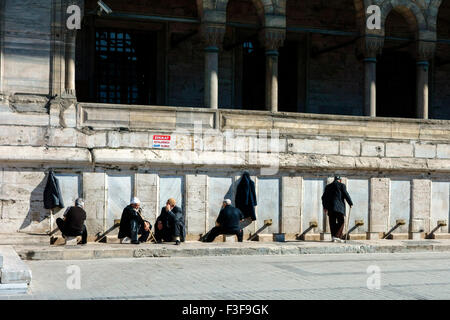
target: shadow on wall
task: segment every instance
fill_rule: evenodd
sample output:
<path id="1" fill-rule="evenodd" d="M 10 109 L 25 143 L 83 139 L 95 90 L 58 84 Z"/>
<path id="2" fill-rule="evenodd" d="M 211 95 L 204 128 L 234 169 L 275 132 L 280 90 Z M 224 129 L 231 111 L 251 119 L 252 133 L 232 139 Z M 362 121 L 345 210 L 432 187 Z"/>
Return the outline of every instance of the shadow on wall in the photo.
<path id="1" fill-rule="evenodd" d="M 44 221 L 44 220 L 49 219 L 50 211 L 44 208 L 43 196 L 48 176 L 48 173 L 42 180 L 33 190 L 30 195 L 29 206 L 29 210 L 20 227 L 18 231 L 21 232 L 30 232 L 43 231 L 46 227 L 42 226 L 36 230 L 23 230 L 29 227 L 34 223 L 37 225 Z M 54 216 L 63 209 L 58 208 L 54 208 Z"/>

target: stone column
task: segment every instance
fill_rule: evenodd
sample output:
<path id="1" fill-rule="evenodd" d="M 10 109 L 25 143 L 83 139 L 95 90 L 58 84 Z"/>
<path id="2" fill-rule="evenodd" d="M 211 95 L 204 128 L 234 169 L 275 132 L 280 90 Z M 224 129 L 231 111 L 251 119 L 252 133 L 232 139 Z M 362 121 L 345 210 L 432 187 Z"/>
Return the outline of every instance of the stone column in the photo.
<path id="1" fill-rule="evenodd" d="M 265 97 L 266 109 L 272 112 L 278 112 L 278 50 L 282 45 L 285 38 L 285 29 L 278 29 L 266 28 L 261 32 L 260 37 L 261 42 L 265 48 L 266 60 L 266 93 Z"/>
<path id="2" fill-rule="evenodd" d="M 87 227 L 89 236 L 94 238 L 97 233 L 105 231 L 104 220 L 106 210 L 105 181 L 105 173 L 91 172 L 83 172 L 83 197 L 85 201 L 85 209 L 87 213 L 86 225 Z"/>
<path id="3" fill-rule="evenodd" d="M 282 177 L 282 203 L 281 226 L 280 233 L 286 233 L 286 239 L 295 239 L 295 235 L 301 233 L 301 221 L 302 199 L 302 184 L 303 180 L 302 177 Z"/>
<path id="4" fill-rule="evenodd" d="M 76 31 L 67 31 L 65 35 L 65 94 L 74 97 L 76 96 L 75 87 L 75 68 L 76 50 L 75 52 L 76 46 Z"/>
<path id="5" fill-rule="evenodd" d="M 158 200 L 158 175 L 150 173 L 137 173 L 135 176 L 135 195 L 141 200 L 141 204 L 143 209 L 143 214 L 145 218 L 149 219 L 152 224 L 155 222 L 160 210 Z"/>
<path id="6" fill-rule="evenodd" d="M 367 235 L 367 240 L 375 240 L 380 239 L 380 235 L 385 232 L 387 232 L 388 223 L 389 219 L 390 201 L 390 178 L 371 178 L 370 194 L 369 217 L 369 231 Z"/>
<path id="7" fill-rule="evenodd" d="M 421 119 L 428 119 L 429 115 L 429 90 L 428 86 L 429 72 L 429 61 L 434 54 L 435 50 L 435 43 L 433 42 L 419 41 L 417 47 L 417 51 L 416 74 L 417 72 L 416 81 L 416 108 L 417 117 Z"/>
<path id="8" fill-rule="evenodd" d="M 205 75 L 204 79 L 205 83 L 204 104 L 212 109 L 218 109 L 218 87 L 219 57 L 219 50 L 222 43 L 225 32 L 225 25 L 211 24 L 206 24 L 202 26 L 202 32 L 205 42 Z"/>
<path id="9" fill-rule="evenodd" d="M 382 49 L 384 44 L 384 38 L 378 37 L 373 37 L 367 36 L 362 39 L 360 44 L 362 47 L 362 51 L 364 55 L 365 78 L 364 87 L 364 115 L 374 117 L 376 116 L 376 64 L 377 62 L 376 58 L 377 54 L 381 54 Z"/>
<path id="10" fill-rule="evenodd" d="M 427 179 L 413 179 L 412 184 L 412 195 L 410 227 L 409 230 L 410 230 L 409 239 L 418 239 L 423 232 L 430 232 L 431 204 L 432 192 L 431 187 L 431 180 Z"/>
<path id="11" fill-rule="evenodd" d="M 186 228 L 187 238 L 197 240 L 199 239 L 200 234 L 204 234 L 210 230 L 206 230 L 207 195 L 207 175 L 200 175 L 188 174 L 186 177 L 186 209 L 185 213 L 186 217 Z"/>

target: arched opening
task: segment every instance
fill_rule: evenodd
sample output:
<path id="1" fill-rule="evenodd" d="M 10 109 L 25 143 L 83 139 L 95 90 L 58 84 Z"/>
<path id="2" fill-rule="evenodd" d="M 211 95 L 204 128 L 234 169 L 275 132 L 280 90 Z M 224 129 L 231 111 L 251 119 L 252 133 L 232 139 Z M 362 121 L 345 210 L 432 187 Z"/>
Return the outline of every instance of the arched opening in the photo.
<path id="1" fill-rule="evenodd" d="M 279 71 L 279 110 L 324 114 L 362 115 L 362 88 L 363 70 L 361 65 L 358 61 L 355 53 L 357 41 L 356 17 L 354 9 L 354 0 L 334 1 L 319 0 L 315 1 L 286 1 L 286 16 L 287 32 L 284 47 L 280 48 Z"/>
<path id="2" fill-rule="evenodd" d="M 257 12 L 252 0 L 229 0 L 227 8 L 227 24 L 226 33 L 224 39 L 224 52 L 232 51 L 234 63 L 233 66 L 234 84 L 232 102 L 232 107 L 237 109 L 258 110 L 265 110 L 265 50 L 261 45 L 259 39 L 259 28 L 262 24 L 261 19 Z"/>
<path id="3" fill-rule="evenodd" d="M 439 9 L 437 21 L 437 34 L 438 42 L 436 48 L 435 60 L 431 67 L 433 67 L 432 96 L 430 116 L 435 119 L 445 119 L 450 120 L 450 40 L 450 1 L 443 1 Z"/>
<path id="4" fill-rule="evenodd" d="M 76 88 L 78 101 L 85 102 L 120 104 L 152 105 L 154 104 L 163 105 L 168 103 L 171 90 L 169 83 L 171 74 L 168 68 L 168 58 L 179 42 L 183 41 L 185 37 L 194 35 L 193 29 L 198 29 L 196 24 L 189 24 L 186 28 L 186 23 L 175 21 L 168 21 L 167 18 L 186 18 L 196 21 L 198 12 L 195 0 L 161 1 L 154 0 L 142 1 L 132 1 L 110 0 L 104 1 L 114 11 L 110 14 L 97 14 L 98 6 L 96 0 L 86 0 L 85 7 L 85 15 L 82 28 L 77 34 L 76 55 Z"/>
<path id="5" fill-rule="evenodd" d="M 403 11 L 398 9 L 394 9 L 388 14 L 385 24 L 385 41 L 382 54 L 376 58 L 378 59 L 377 67 L 377 110 L 376 115 L 382 117 L 391 117 L 416 118 L 416 82 L 415 47 L 415 25 L 411 25 L 411 17 L 405 17 L 406 14 L 412 14 L 408 11 Z"/>

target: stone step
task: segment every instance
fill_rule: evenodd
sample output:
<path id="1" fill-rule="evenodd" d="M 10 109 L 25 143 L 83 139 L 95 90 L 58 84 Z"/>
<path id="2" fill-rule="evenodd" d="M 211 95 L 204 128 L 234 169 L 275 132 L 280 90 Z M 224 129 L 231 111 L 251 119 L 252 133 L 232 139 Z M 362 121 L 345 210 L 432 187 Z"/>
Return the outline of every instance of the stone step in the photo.
<path id="1" fill-rule="evenodd" d="M 30 284 L 32 276 L 31 270 L 25 262 L 21 260 L 21 259 L 12 246 L 0 246 L 0 254 L 3 258 L 3 264 L 0 270 L 0 284 Z"/>
<path id="2" fill-rule="evenodd" d="M 87 245 L 70 247 L 64 246 L 18 246 L 14 247 L 22 259 L 27 260 L 81 260 L 114 258 L 173 257 L 225 256 L 237 255 L 245 256 L 250 255 L 280 255 L 356 253 L 396 253 L 419 252 L 450 252 L 450 240 L 422 240 L 418 241 L 406 240 L 365 240 L 359 241 L 351 240 L 345 243 L 294 241 L 282 243 L 278 242 L 269 242 L 247 241 L 245 239 L 243 243 L 229 243 L 217 242 L 213 243 L 187 242 L 175 247 L 174 243 L 153 244 L 149 243 L 137 245 L 129 244 L 87 243 Z M 218 237 L 221 241 L 223 237 Z"/>
<path id="3" fill-rule="evenodd" d="M 5 284 L 1 284 L 0 282 L 0 296 L 4 295 L 9 296 L 27 294 L 28 290 L 28 284 L 26 283 L 19 283 Z"/>
<path id="4" fill-rule="evenodd" d="M 49 242 L 50 237 L 48 235 L 44 234 L 36 234 L 16 233 L 9 233 L 5 234 L 0 234 L 0 245 L 14 245 L 37 244 L 48 244 Z"/>
<path id="5" fill-rule="evenodd" d="M 450 239 L 450 233 L 434 233 L 431 237 L 431 239 L 442 240 L 446 239 Z"/>

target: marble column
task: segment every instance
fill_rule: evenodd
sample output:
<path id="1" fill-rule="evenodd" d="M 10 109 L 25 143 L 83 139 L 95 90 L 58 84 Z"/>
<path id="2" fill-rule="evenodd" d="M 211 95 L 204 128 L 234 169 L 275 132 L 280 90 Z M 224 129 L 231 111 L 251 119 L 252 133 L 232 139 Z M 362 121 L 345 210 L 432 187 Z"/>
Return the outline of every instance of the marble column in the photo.
<path id="1" fill-rule="evenodd" d="M 272 112 L 278 112 L 278 58 L 279 54 L 278 50 L 283 44 L 285 37 L 285 29 L 279 29 L 265 28 L 260 35 L 260 39 L 265 49 L 266 59 L 266 90 L 265 99 L 266 109 Z"/>
<path id="2" fill-rule="evenodd" d="M 365 36 L 360 43 L 361 47 L 364 57 L 364 66 L 365 70 L 364 83 L 364 116 L 376 117 L 376 72 L 377 54 L 381 54 L 382 49 L 384 44 L 384 38 L 377 36 Z"/>
<path id="3" fill-rule="evenodd" d="M 429 76 L 429 60 L 433 57 L 435 50 L 435 43 L 427 41 L 419 41 L 417 46 L 416 77 L 416 109 L 417 117 L 421 119 L 428 119 L 429 115 L 429 86 L 428 82 Z"/>
<path id="4" fill-rule="evenodd" d="M 75 68 L 76 50 L 75 52 L 76 46 L 76 31 L 67 31 L 65 37 L 65 94 L 71 96 L 76 97 L 75 84 Z"/>
<path id="5" fill-rule="evenodd" d="M 212 109 L 218 109 L 218 83 L 219 61 L 219 52 L 225 32 L 225 25 L 211 24 L 206 24 L 202 26 L 202 33 L 205 43 L 205 72 L 204 79 L 205 83 L 204 86 L 205 90 L 204 95 L 204 105 Z"/>

